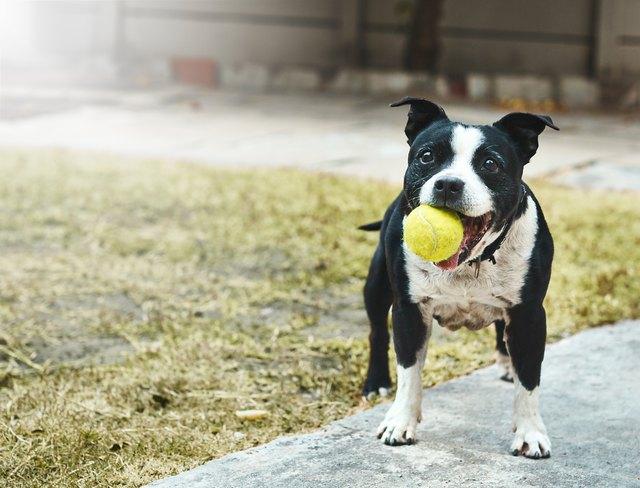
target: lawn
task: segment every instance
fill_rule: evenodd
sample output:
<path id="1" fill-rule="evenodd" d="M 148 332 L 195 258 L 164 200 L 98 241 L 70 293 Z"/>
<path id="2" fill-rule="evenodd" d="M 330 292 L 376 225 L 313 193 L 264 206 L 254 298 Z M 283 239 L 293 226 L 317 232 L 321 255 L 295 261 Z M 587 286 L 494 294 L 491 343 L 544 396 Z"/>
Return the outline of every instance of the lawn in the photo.
<path id="1" fill-rule="evenodd" d="M 277 436 L 310 430 L 365 407 L 359 393 L 366 366 L 366 321 L 359 295 L 377 234 L 357 231 L 355 226 L 378 218 L 399 188 L 388 185 L 292 171 L 225 171 L 198 166 L 54 151 L 5 151 L 0 153 L 0 270 L 0 477 L 3 486 L 138 486 L 231 452 L 269 441 Z M 640 196 L 563 189 L 539 182 L 533 186 L 544 207 L 556 242 L 557 255 L 547 305 L 551 342 L 584 328 L 640 315 Z M 486 330 L 442 335 L 431 346 L 423 378 L 427 387 L 491 363 L 493 334 Z M 266 409 L 270 415 L 258 420 L 239 419 L 234 411 L 248 408 Z"/>

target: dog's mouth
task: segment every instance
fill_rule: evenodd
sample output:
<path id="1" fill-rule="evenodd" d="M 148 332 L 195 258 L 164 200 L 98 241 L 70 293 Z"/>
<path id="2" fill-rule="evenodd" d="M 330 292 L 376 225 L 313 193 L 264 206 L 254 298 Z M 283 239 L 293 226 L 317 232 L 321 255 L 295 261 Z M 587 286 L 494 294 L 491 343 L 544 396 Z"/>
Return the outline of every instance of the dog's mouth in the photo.
<path id="1" fill-rule="evenodd" d="M 463 223 L 463 240 L 455 254 L 446 260 L 434 264 L 440 268 L 446 270 L 452 270 L 462 263 L 470 256 L 473 249 L 482 239 L 491 226 L 493 219 L 492 212 L 488 212 L 478 217 L 471 217 L 458 213 Z"/>

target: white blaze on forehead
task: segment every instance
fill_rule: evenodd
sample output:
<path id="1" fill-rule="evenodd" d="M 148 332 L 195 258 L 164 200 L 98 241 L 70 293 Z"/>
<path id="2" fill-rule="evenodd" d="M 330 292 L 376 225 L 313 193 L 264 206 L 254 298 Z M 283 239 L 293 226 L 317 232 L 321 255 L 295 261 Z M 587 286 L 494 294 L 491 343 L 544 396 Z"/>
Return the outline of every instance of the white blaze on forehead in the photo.
<path id="1" fill-rule="evenodd" d="M 453 155 L 450 165 L 446 166 L 443 170 L 431 177 L 423 186 L 420 192 L 420 203 L 432 203 L 434 182 L 443 177 L 457 177 L 465 183 L 461 204 L 464 208 L 464 214 L 475 217 L 492 210 L 491 193 L 476 171 L 473 166 L 473 159 L 476 152 L 484 141 L 484 136 L 479 128 L 456 125 L 453 129 L 450 143 Z"/>
<path id="2" fill-rule="evenodd" d="M 451 145 L 454 153 L 451 170 L 455 166 L 457 170 L 463 171 L 471 169 L 473 172 L 472 165 L 473 156 L 484 140 L 484 136 L 480 130 L 474 127 L 467 127 L 460 125 L 454 127 L 452 134 Z"/>

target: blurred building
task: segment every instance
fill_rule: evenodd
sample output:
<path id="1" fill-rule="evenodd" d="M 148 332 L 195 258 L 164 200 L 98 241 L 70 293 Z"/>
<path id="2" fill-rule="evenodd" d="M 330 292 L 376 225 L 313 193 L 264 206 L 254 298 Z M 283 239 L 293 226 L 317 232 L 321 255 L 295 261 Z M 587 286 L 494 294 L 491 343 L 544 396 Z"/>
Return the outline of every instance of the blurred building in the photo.
<path id="1" fill-rule="evenodd" d="M 187 80 L 216 83 L 225 76 L 225 70 L 236 69 L 225 79 L 271 76 L 282 68 L 296 68 L 292 78 L 309 87 L 325 83 L 343 69 L 373 70 L 378 72 L 421 71 L 459 80 L 469 76 L 518 75 L 550 78 L 573 77 L 587 82 L 596 80 L 610 87 L 626 87 L 640 77 L 640 0 L 216 0 L 154 0 L 84 1 L 20 1 L 32 40 L 30 47 L 52 65 L 56 60 L 73 59 L 75 67 L 87 61 L 117 77 L 124 71 L 154 80 L 163 76 L 178 76 Z M 15 54 L 9 61 L 19 64 Z"/>

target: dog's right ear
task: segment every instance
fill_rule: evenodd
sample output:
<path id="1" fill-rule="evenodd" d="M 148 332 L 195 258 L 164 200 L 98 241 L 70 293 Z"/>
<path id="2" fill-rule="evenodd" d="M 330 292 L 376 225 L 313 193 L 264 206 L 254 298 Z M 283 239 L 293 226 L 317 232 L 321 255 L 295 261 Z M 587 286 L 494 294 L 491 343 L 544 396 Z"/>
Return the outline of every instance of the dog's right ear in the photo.
<path id="1" fill-rule="evenodd" d="M 405 133 L 408 139 L 408 144 L 411 145 L 419 133 L 428 126 L 439 120 L 449 120 L 443 109 L 439 105 L 424 99 L 412 97 L 404 97 L 404 98 L 389 105 L 392 107 L 396 107 L 404 105 L 410 105 L 407 124 L 405 128 Z"/>
<path id="2" fill-rule="evenodd" d="M 516 143 L 522 158 L 522 163 L 526 165 L 535 154 L 538 148 L 538 137 L 543 131 L 545 127 L 549 127 L 555 130 L 559 130 L 550 117 L 546 115 L 540 115 L 528 113 L 515 112 L 506 115 L 498 121 L 493 124 L 493 126 L 505 133 Z"/>

